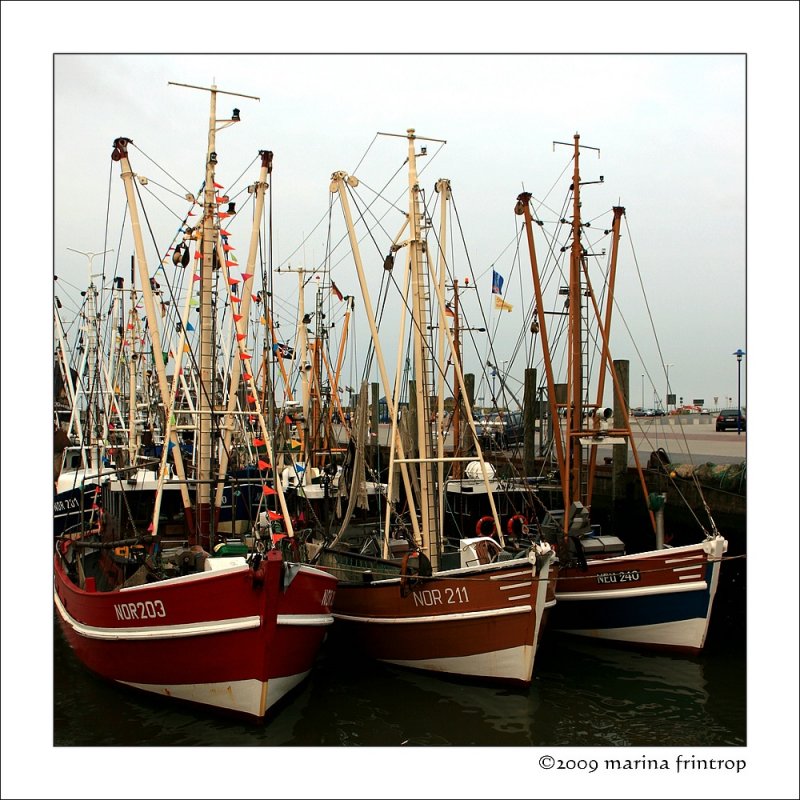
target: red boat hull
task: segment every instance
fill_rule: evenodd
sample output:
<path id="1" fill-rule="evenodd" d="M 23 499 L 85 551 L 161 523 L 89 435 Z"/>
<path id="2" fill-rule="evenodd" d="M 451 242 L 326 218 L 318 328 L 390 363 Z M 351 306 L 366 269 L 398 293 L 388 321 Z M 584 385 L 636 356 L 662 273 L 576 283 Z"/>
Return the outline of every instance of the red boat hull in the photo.
<path id="1" fill-rule="evenodd" d="M 66 574 L 61 558 L 56 554 L 54 570 L 55 603 L 65 635 L 81 663 L 104 678 L 158 694 L 221 708 L 258 718 L 308 674 L 330 623 L 336 580 L 328 574 L 303 565 L 285 564 L 278 553 L 268 552 L 259 570 L 253 570 L 241 559 L 227 567 L 110 592 L 84 591 Z"/>
<path id="2" fill-rule="evenodd" d="M 421 579 L 404 594 L 399 577 L 365 584 L 339 583 L 334 608 L 337 634 L 366 654 L 378 660 L 427 671 L 497 680 L 526 685 L 532 680 L 534 658 L 542 630 L 545 610 L 552 602 L 552 588 L 555 578 L 549 553 L 538 562 L 523 559 L 471 568 L 451 570 Z"/>

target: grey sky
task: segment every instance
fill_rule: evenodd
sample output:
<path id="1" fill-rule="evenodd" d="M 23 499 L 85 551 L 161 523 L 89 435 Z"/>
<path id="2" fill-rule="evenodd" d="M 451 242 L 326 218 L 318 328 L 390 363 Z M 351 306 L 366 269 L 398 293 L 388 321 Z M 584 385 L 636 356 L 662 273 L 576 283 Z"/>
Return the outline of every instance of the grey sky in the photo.
<path id="1" fill-rule="evenodd" d="M 514 199 L 523 186 L 540 199 L 556 184 L 548 201 L 558 207 L 571 177 L 560 177 L 570 151 L 552 146 L 553 140 L 570 141 L 575 131 L 602 156 L 586 151 L 581 174 L 586 181 L 604 175 L 605 185 L 584 191 L 584 212 L 608 228 L 612 204 L 624 204 L 639 270 L 674 392 L 688 402 L 697 397 L 722 406 L 738 393 L 734 350 L 745 347 L 745 55 L 472 55 L 302 55 L 268 56 L 58 55 L 55 59 L 55 266 L 62 302 L 66 283 L 85 289 L 87 260 L 66 250 L 102 251 L 112 140 L 124 134 L 190 191 L 200 185 L 208 102 L 206 93 L 168 86 L 168 81 L 186 82 L 260 96 L 260 102 L 219 96 L 219 117 L 240 106 L 243 123 L 218 135 L 219 177 L 232 182 L 263 147 L 275 151 L 275 264 L 316 266 L 323 257 L 326 228 L 310 233 L 327 211 L 329 177 L 335 169 L 353 170 L 378 130 L 401 133 L 413 126 L 419 134 L 449 141 L 422 182 L 450 177 L 482 298 L 489 299 L 492 263 L 504 275 L 515 312 L 502 321 L 497 340 L 513 341 L 521 320 L 519 276 L 511 279 L 513 251 L 498 259 L 514 238 Z M 620 324 L 613 356 L 631 360 L 632 405 L 641 403 L 639 374 L 646 374 L 645 406 L 654 405 L 653 390 L 663 402 L 667 380 L 652 338 L 634 261 L 620 264 L 617 298 L 641 352 L 636 352 Z M 405 144 L 383 140 L 373 146 L 374 156 L 386 163 L 381 180 L 403 162 Z M 118 169 L 112 171 L 110 247 L 115 246 L 123 198 Z M 171 182 L 138 152 L 131 155 L 134 171 L 166 185 Z M 350 259 L 335 266 L 331 275 L 345 292 L 355 279 Z M 160 243 L 174 234 L 176 219 L 168 217 L 155 233 Z M 132 249 L 129 239 L 119 252 L 124 275 Z M 497 364 L 513 356 L 499 343 L 494 351 Z M 516 363 L 511 372 L 521 379 L 523 363 Z M 243 244 L 247 228 L 237 225 Z"/>
<path id="2" fill-rule="evenodd" d="M 237 99 L 243 122 L 220 135 L 220 155 L 243 168 L 261 147 L 275 151 L 277 259 L 287 259 L 325 212 L 331 171 L 353 170 L 377 131 L 416 132 L 449 141 L 424 178 L 450 178 L 482 293 L 488 292 L 492 264 L 514 236 L 513 203 L 522 186 L 539 197 L 548 191 L 566 162 L 566 153 L 553 153 L 552 140 L 568 141 L 575 131 L 602 156 L 585 158 L 583 175 L 604 174 L 605 185 L 584 199 L 592 215 L 620 201 L 625 205 L 642 276 L 674 390 L 686 399 L 736 396 L 736 348 L 747 349 L 742 391 L 747 400 L 751 497 L 763 492 L 753 528 L 760 535 L 785 524 L 773 514 L 777 507 L 797 509 L 796 465 L 765 461 L 780 456 L 765 428 L 779 415 L 795 423 L 797 394 L 797 165 L 797 3 L 198 3 L 2 3 L 3 246 L 2 295 L 3 527 L 7 539 L 22 519 L 20 505 L 40 509 L 37 524 L 18 533 L 41 541 L 39 599 L 45 640 L 51 632 L 49 509 L 41 497 L 49 467 L 52 272 L 84 289 L 87 260 L 66 250 L 102 251 L 108 180 L 118 201 L 122 184 L 109 158 L 114 137 L 127 136 L 189 187 L 198 183 L 208 99 L 200 93 L 166 86 L 169 79 L 261 96 L 260 103 Z M 4 752 L 6 748 L 7 676 L 20 668 L 6 659 L 30 630 L 9 593 L 18 559 L 5 557 L 3 563 Z M 48 652 L 27 698 L 43 702 L 37 714 L 26 704 L 14 724 L 19 743 L 42 739 L 41 720 L 50 719 Z M 753 797 L 768 778 L 756 765 L 733 784 L 718 774 L 693 776 L 693 790 Z M 219 56 L 219 51 L 271 51 L 465 51 L 465 56 Z M 15 796 L 71 795 L 52 769 L 9 777 L 4 753 L 4 787 L 16 777 Z M 768 672 L 759 681 L 760 707 L 796 708 L 796 680 L 776 682 Z M 789 735 L 769 742 L 769 785 L 797 754 Z M 795 590 L 782 606 L 786 635 L 796 631 L 796 572 L 769 591 Z M 212 55 L 67 56 L 52 58 L 53 52 L 167 52 L 178 48 Z M 781 645 L 753 623 L 749 626 L 751 652 L 776 652 Z M 774 728 L 749 706 L 750 751 Z M 613 356 L 631 359 L 632 403 L 638 404 L 638 356 L 621 341 Z M 765 473 L 793 476 L 776 501 L 765 490 Z M 645 52 L 641 55 L 475 55 L 498 51 L 583 53 Z M 294 264 L 321 258 L 323 236 L 291 259 Z M 615 783 L 613 796 L 640 796 L 641 785 Z M 752 552 L 750 597 L 757 598 L 759 553 Z M 654 352 L 648 364 L 660 393 L 666 384 Z M 8 476 L 30 469 L 22 497 Z M 21 415 L 31 405 L 36 430 L 29 440 Z M 491 794 L 497 786 L 476 781 L 466 790 Z M 133 168 L 158 181 L 157 172 L 138 161 Z M 664 779 L 665 797 L 684 790 Z M 580 791 L 581 776 L 570 775 L 571 791 Z M 545 780 L 532 765 L 525 779 Z M 33 400 L 19 392 L 27 378 Z M 565 189 L 563 177 L 552 196 L 560 198 Z M 336 796 L 322 783 L 319 796 Z"/>

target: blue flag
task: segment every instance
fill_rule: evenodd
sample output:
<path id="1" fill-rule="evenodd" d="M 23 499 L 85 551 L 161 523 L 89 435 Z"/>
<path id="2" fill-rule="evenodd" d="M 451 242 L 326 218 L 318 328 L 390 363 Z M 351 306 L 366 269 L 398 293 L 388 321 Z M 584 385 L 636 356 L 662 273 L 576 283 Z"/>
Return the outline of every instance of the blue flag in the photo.
<path id="1" fill-rule="evenodd" d="M 492 277 L 492 294 L 502 294 L 502 287 L 504 279 L 499 273 L 493 270 Z"/>

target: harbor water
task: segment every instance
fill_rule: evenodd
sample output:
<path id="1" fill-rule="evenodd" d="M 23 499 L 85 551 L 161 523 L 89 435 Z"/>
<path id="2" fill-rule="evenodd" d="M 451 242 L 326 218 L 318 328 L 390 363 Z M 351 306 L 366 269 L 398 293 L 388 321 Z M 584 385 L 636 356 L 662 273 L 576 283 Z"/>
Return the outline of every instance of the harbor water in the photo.
<path id="1" fill-rule="evenodd" d="M 513 689 L 430 675 L 348 656 L 331 641 L 325 645 L 310 676 L 262 726 L 242 722 L 102 682 L 87 672 L 75 659 L 57 627 L 54 638 L 54 745 L 59 746 L 165 746 L 390 747 L 473 746 L 502 747 L 734 747 L 747 745 L 745 647 L 725 637 L 696 657 L 648 653 L 553 636 L 546 639 L 537 655 L 534 683 L 527 689 Z"/>

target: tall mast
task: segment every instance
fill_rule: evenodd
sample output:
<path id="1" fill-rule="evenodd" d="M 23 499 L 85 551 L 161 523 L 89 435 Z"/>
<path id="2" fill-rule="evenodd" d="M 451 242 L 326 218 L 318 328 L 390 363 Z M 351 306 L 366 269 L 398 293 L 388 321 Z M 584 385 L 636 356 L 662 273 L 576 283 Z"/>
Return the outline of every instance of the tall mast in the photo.
<path id="1" fill-rule="evenodd" d="M 217 120 L 216 113 L 217 93 L 257 99 L 250 96 L 220 90 L 214 85 L 207 87 L 194 86 L 169 82 L 173 85 L 209 91 L 210 102 L 208 137 L 203 204 L 200 280 L 200 347 L 198 359 L 199 370 L 198 413 L 198 435 L 196 445 L 197 488 L 196 501 L 196 511 L 200 545 L 209 549 L 214 535 L 211 516 L 212 483 L 216 477 L 213 465 L 213 424 L 215 372 L 214 365 L 215 319 L 216 315 L 213 300 L 213 287 L 216 247 L 219 236 L 219 220 L 217 216 L 215 170 L 217 162 L 216 141 L 217 130 L 239 122 L 238 109 L 234 109 L 232 116 L 224 120 Z M 219 260 L 223 259 L 225 254 L 219 253 Z"/>
<path id="2" fill-rule="evenodd" d="M 580 239 L 580 199 L 579 144 L 580 136 L 576 132 L 574 140 L 573 207 L 572 236 L 569 281 L 569 303 L 570 357 L 568 446 L 570 454 L 571 484 L 571 500 L 581 501 L 582 447 L 578 434 L 583 424 L 583 371 L 582 358 L 583 344 L 581 279 L 583 254 Z"/>
<path id="3" fill-rule="evenodd" d="M 421 192 L 417 178 L 415 143 L 416 138 L 414 129 L 407 129 L 408 145 L 409 223 L 409 257 L 412 303 L 413 334 L 417 437 L 420 450 L 420 461 L 419 468 L 421 529 L 432 534 L 435 528 L 435 513 L 433 493 L 433 479 L 431 463 L 427 460 L 430 456 L 430 399 L 433 389 L 431 370 L 430 345 L 426 336 L 429 320 L 426 286 L 426 276 L 421 264 L 424 255 L 421 237 Z M 431 541 L 431 551 L 435 552 L 436 548 Z"/>

